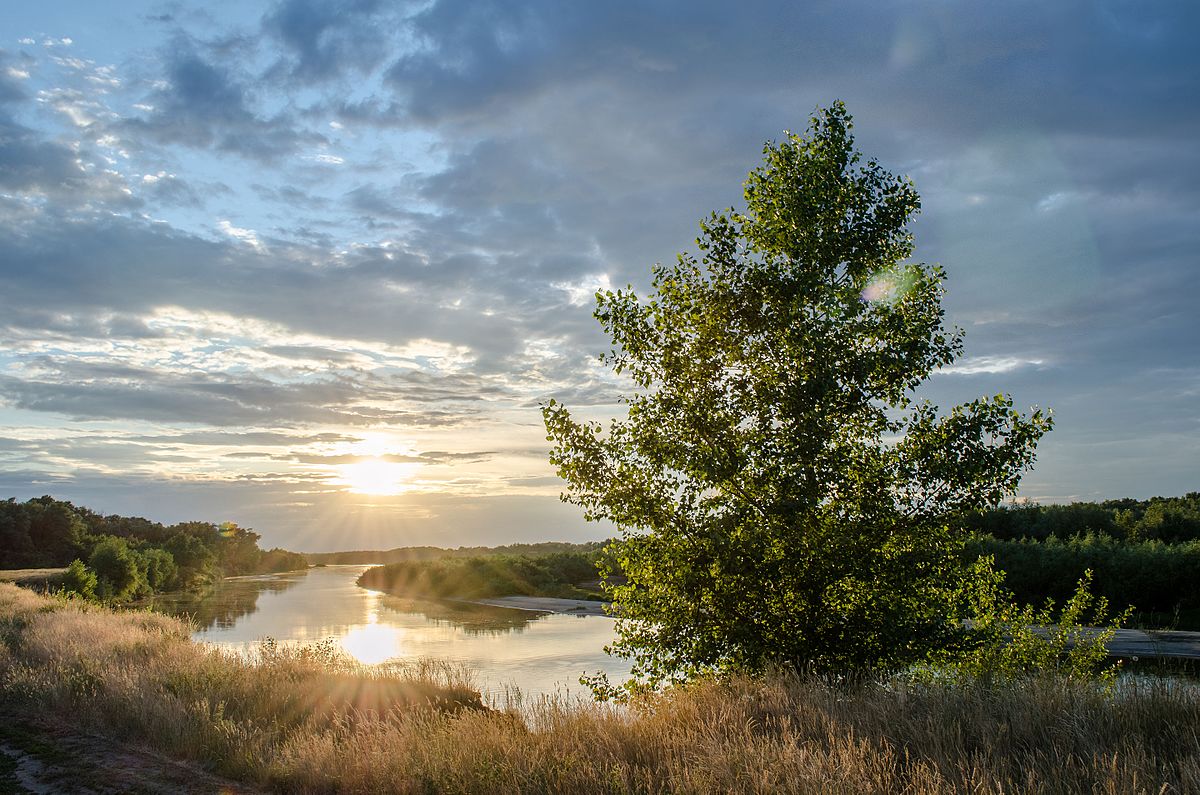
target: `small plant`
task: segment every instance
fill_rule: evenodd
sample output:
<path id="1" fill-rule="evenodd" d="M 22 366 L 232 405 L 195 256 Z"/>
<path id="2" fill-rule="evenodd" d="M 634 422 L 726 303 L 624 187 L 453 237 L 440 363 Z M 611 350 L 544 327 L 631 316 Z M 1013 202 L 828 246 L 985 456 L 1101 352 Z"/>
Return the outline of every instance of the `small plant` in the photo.
<path id="1" fill-rule="evenodd" d="M 965 645 L 948 651 L 942 661 L 944 667 L 971 677 L 986 680 L 1048 675 L 1083 681 L 1097 680 L 1110 686 L 1114 681 L 1120 664 L 1110 662 L 1107 647 L 1117 630 L 1128 622 L 1133 608 L 1111 617 L 1107 599 L 1093 595 L 1091 591 L 1092 572 L 1088 570 L 1078 582 L 1075 592 L 1056 612 L 1054 600 L 1048 600 L 1040 609 L 1030 605 L 1018 606 L 1011 593 L 1003 587 L 1004 573 L 995 569 L 991 558 L 982 558 L 974 564 L 976 575 L 968 579 L 970 587 L 964 594 L 973 617 Z"/>

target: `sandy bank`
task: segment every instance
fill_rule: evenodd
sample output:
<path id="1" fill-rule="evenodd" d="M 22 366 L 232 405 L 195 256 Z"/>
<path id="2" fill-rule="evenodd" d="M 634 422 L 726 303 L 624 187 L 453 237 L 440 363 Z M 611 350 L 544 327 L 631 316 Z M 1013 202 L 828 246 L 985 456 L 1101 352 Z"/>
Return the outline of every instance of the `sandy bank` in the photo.
<path id="1" fill-rule="evenodd" d="M 551 613 L 611 617 L 603 610 L 608 603 L 584 600 L 526 596 L 509 596 L 475 600 L 469 600 L 473 603 L 501 607 Z"/>

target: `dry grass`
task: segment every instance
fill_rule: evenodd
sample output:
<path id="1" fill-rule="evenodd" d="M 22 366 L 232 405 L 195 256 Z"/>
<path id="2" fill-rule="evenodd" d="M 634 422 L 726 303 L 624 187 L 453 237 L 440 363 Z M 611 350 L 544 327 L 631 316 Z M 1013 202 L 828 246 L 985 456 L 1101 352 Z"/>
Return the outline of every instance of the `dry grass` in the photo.
<path id="1" fill-rule="evenodd" d="M 651 697 L 624 708 L 543 700 L 519 712 L 486 712 L 452 673 L 434 668 L 382 673 L 354 666 L 325 646 L 293 651 L 270 648 L 254 663 L 190 644 L 185 626 L 162 617 L 64 604 L 0 584 L 0 679 L 7 708 L 59 710 L 86 728 L 150 745 L 181 758 L 197 760 L 245 781 L 289 792 L 776 792 L 823 793 L 1200 792 L 1200 694 L 1193 688 L 1163 682 L 1123 686 L 1115 693 L 1047 679 L 1000 687 L 971 683 L 837 685 L 811 677 L 779 675 L 759 680 L 704 682 Z"/>
<path id="2" fill-rule="evenodd" d="M 21 584 L 44 585 L 66 573 L 66 568 L 34 568 L 32 569 L 0 569 L 0 582 L 13 582 Z"/>

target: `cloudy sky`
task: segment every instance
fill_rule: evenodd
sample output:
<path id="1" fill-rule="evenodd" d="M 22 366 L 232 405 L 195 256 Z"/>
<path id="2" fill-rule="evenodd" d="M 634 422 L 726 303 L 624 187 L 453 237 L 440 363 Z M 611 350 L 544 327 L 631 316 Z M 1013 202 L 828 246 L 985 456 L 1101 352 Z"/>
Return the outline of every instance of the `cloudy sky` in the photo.
<path id="1" fill-rule="evenodd" d="M 941 404 L 1008 390 L 1020 406 L 1052 407 L 1058 421 L 1021 493 L 1051 501 L 1179 494 L 1200 488 L 1200 146 L 1200 6 L 1193 1 L 991 2 L 580 2 L 323 0 L 93 3 L 4 3 L 0 32 L 0 497 L 51 494 L 100 510 L 160 520 L 233 520 L 263 532 L 265 544 L 309 550 L 605 537 L 559 501 L 536 406 L 551 395 L 596 417 L 613 416 L 619 387 L 595 361 L 606 346 L 589 308 L 598 286 L 646 285 L 649 266 L 692 246 L 700 217 L 740 202 L 742 182 L 768 140 L 802 128 L 815 107 L 843 98 L 855 118 L 859 148 L 914 180 L 925 201 L 915 230 L 918 257 L 948 270 L 947 319 L 966 330 L 966 356 L 928 385 Z"/>

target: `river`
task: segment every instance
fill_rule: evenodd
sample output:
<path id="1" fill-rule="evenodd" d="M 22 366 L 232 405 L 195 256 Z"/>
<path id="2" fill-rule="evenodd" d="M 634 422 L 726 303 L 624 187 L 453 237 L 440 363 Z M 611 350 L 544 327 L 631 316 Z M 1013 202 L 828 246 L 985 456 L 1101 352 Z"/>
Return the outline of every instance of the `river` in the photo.
<path id="1" fill-rule="evenodd" d="M 163 598 L 154 607 L 164 612 L 190 615 L 197 623 L 194 640 L 233 650 L 250 653 L 267 637 L 283 644 L 311 644 L 330 639 L 350 656 L 367 665 L 428 659 L 442 661 L 472 670 L 474 684 L 494 705 L 505 706 L 515 687 L 527 702 L 543 695 L 588 696 L 590 692 L 577 681 L 582 673 L 606 672 L 614 684 L 629 677 L 629 663 L 606 655 L 602 648 L 614 639 L 614 620 L 604 617 L 549 614 L 511 609 L 406 600 L 356 586 L 356 579 L 369 565 L 318 567 L 301 572 L 226 580 L 217 592 L 201 601 Z"/>

